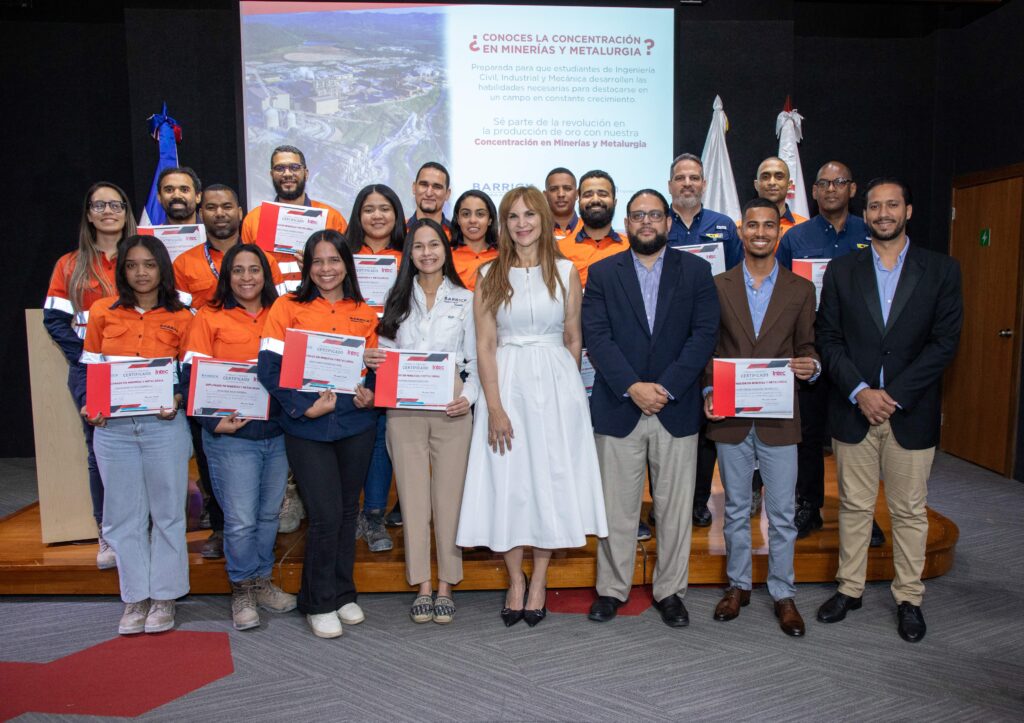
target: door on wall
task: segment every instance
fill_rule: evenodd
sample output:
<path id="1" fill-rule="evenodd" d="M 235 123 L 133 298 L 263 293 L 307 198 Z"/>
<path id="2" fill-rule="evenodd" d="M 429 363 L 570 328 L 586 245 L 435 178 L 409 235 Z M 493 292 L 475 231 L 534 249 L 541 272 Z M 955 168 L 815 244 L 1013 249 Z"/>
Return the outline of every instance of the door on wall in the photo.
<path id="1" fill-rule="evenodd" d="M 1008 477 L 1012 474 L 1015 451 L 1022 333 L 1021 320 L 1022 201 L 1024 197 L 1024 165 L 954 179 L 950 254 L 960 262 L 963 278 L 964 316 L 963 330 L 957 356 L 945 375 L 941 437 L 943 450 Z"/>

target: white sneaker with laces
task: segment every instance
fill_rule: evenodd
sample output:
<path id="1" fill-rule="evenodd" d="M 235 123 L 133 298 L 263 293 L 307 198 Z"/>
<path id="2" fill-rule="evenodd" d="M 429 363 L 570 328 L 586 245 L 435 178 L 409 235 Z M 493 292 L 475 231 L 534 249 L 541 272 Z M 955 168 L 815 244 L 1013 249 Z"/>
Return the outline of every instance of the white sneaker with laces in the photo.
<path id="1" fill-rule="evenodd" d="M 144 629 L 146 633 L 157 633 L 170 630 L 174 627 L 175 621 L 175 600 L 152 600 L 146 620 Z"/>
<path id="2" fill-rule="evenodd" d="M 323 614 L 307 614 L 307 620 L 311 628 L 314 635 L 321 638 L 334 638 L 342 636 L 343 632 L 341 622 L 336 614 L 332 613 L 327 613 Z"/>
<path id="3" fill-rule="evenodd" d="M 101 535 L 98 540 L 98 550 L 96 558 L 96 562 L 97 568 L 102 570 L 107 569 L 111 569 L 116 567 L 116 557 L 115 553 L 104 538 Z"/>
<path id="4" fill-rule="evenodd" d="M 350 625 L 359 624 L 365 620 L 365 615 L 361 608 L 354 602 L 345 605 L 337 610 L 337 616 L 342 623 Z"/>
<path id="5" fill-rule="evenodd" d="M 124 611 L 119 623 L 118 633 L 122 635 L 131 635 L 144 632 L 146 622 L 150 607 L 150 599 L 126 604 Z"/>

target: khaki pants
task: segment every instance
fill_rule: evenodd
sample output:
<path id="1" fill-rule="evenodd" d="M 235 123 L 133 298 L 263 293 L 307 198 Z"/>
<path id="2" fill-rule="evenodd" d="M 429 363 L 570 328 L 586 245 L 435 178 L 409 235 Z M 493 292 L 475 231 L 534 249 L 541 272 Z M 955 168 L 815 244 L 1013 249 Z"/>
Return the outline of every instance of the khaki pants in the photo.
<path id="1" fill-rule="evenodd" d="M 864 589 L 872 522 L 881 475 L 892 523 L 893 558 L 895 574 L 891 589 L 897 603 L 921 604 L 924 588 L 921 578 L 925 557 L 928 527 L 926 506 L 927 486 L 935 449 L 909 450 L 902 448 L 891 433 L 890 425 L 888 420 L 880 425 L 870 427 L 865 439 L 856 445 L 833 440 L 838 469 L 840 498 L 839 521 L 840 545 L 837 579 L 839 592 L 852 597 L 860 597 Z"/>
<path id="2" fill-rule="evenodd" d="M 461 581 L 463 574 L 461 549 L 455 545 L 472 429 L 472 413 L 450 418 L 442 411 L 391 410 L 387 411 L 387 446 L 394 467 L 398 493 L 402 509 L 405 557 L 408 583 L 415 586 L 431 580 L 431 554 L 430 525 L 433 518 L 439 579 L 453 585 Z"/>
<path id="3" fill-rule="evenodd" d="M 597 564 L 597 591 L 600 596 L 609 596 L 625 601 L 629 596 L 636 556 L 636 533 L 640 514 L 645 476 L 649 463 L 654 512 L 657 520 L 657 558 L 653 580 L 654 599 L 660 601 L 673 594 L 686 595 L 692 524 L 692 505 L 696 470 L 697 434 L 679 438 L 673 437 L 661 424 L 656 415 L 641 417 L 633 431 L 625 438 L 596 434 L 595 439 L 602 479 L 609 535 L 599 541 Z"/>

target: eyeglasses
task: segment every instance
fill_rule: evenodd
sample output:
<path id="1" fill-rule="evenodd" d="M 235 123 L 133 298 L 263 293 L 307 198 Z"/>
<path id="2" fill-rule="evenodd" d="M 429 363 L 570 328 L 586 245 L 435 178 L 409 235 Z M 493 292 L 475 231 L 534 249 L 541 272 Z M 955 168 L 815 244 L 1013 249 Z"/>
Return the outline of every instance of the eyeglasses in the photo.
<path id="1" fill-rule="evenodd" d="M 852 183 L 852 179 L 849 179 L 840 177 L 832 180 L 824 179 L 816 180 L 813 185 L 821 190 L 827 190 L 830 186 L 834 186 L 838 190 L 842 190 Z"/>
<path id="2" fill-rule="evenodd" d="M 115 200 L 113 201 L 94 201 L 89 203 L 88 208 L 95 213 L 102 213 L 108 206 L 112 212 L 117 213 L 124 212 L 127 206 L 125 202 Z"/>
<path id="3" fill-rule="evenodd" d="M 644 211 L 640 210 L 637 211 L 633 211 L 628 214 L 628 218 L 633 222 L 638 223 L 642 222 L 646 219 L 650 219 L 652 222 L 656 222 L 666 219 L 666 212 L 659 210 Z"/>
<path id="4" fill-rule="evenodd" d="M 274 173 L 281 174 L 288 172 L 296 173 L 303 169 L 304 165 L 297 163 L 292 163 L 290 164 L 280 164 L 272 166 L 272 170 Z"/>

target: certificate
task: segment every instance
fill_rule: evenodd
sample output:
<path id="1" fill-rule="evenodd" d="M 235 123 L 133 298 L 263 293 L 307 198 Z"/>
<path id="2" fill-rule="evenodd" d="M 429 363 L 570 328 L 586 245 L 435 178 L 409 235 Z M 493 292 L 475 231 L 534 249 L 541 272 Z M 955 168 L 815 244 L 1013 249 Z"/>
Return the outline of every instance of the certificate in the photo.
<path id="1" fill-rule="evenodd" d="M 722 273 L 726 270 L 725 261 L 724 245 L 720 242 L 702 244 L 678 246 L 672 247 L 677 250 L 691 253 L 702 258 L 707 261 L 711 266 L 712 275 L 716 275 Z"/>
<path id="2" fill-rule="evenodd" d="M 820 304 L 820 300 L 824 273 L 828 264 L 831 259 L 792 259 L 792 269 L 794 273 L 812 282 L 815 288 L 816 300 L 816 311 Z"/>
<path id="3" fill-rule="evenodd" d="M 366 341 L 363 337 L 314 332 L 288 328 L 286 332 L 280 377 L 280 387 L 317 392 L 332 389 L 338 393 L 354 394 L 357 386 L 362 382 L 364 366 L 363 357 Z"/>
<path id="4" fill-rule="evenodd" d="M 261 207 L 256 242 L 263 250 L 270 252 L 293 254 L 302 252 L 309 237 L 315 232 L 325 230 L 327 221 L 327 209 L 309 207 L 269 202 L 262 202 Z"/>
<path id="5" fill-rule="evenodd" d="M 713 413 L 717 416 L 731 417 L 793 419 L 794 377 L 789 365 L 789 359 L 715 359 L 713 366 Z"/>
<path id="6" fill-rule="evenodd" d="M 455 397 L 456 361 L 452 352 L 439 352 L 387 349 L 385 359 L 376 371 L 375 406 L 402 409 L 443 410 Z"/>
<path id="7" fill-rule="evenodd" d="M 185 225 L 162 225 L 146 227 L 141 225 L 136 231 L 141 235 L 152 235 L 159 239 L 164 245 L 167 250 L 172 262 L 182 253 L 194 247 L 206 242 L 205 226 L 201 224 L 189 224 Z"/>
<path id="8" fill-rule="evenodd" d="M 382 307 L 387 294 L 395 283 L 399 266 L 397 257 L 390 255 L 378 255 L 356 254 L 354 258 L 357 278 L 361 294 L 368 306 Z"/>
<path id="9" fill-rule="evenodd" d="M 584 348 L 581 355 L 581 362 L 580 373 L 588 398 L 592 393 L 595 377 L 595 370 L 591 363 L 586 349 Z"/>
<path id="10" fill-rule="evenodd" d="M 192 373 L 190 382 L 188 415 L 200 417 L 228 417 L 234 414 L 243 419 L 265 420 L 269 418 L 270 395 L 257 379 L 257 368 L 255 362 L 238 362 L 197 357 L 192 364 Z"/>
<path id="11" fill-rule="evenodd" d="M 106 362 L 87 365 L 87 391 L 86 408 L 91 419 L 100 414 L 110 418 L 158 414 L 161 409 L 174 409 L 174 396 L 175 360 L 171 358 L 139 359 L 126 361 Z"/>

